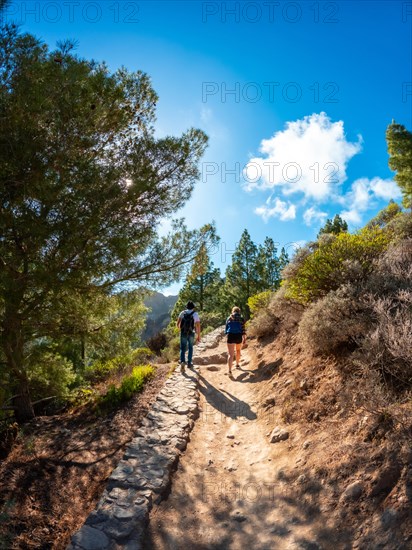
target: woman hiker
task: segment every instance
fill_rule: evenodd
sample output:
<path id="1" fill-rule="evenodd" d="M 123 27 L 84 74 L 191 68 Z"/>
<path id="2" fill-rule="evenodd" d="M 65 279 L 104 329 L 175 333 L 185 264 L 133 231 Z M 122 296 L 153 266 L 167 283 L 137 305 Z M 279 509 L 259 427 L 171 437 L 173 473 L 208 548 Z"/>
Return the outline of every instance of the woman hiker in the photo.
<path id="1" fill-rule="evenodd" d="M 240 360 L 242 344 L 245 344 L 246 338 L 245 321 L 241 314 L 240 308 L 236 306 L 232 308 L 231 314 L 227 319 L 225 332 L 227 335 L 228 359 L 228 373 L 231 378 L 232 374 L 232 368 L 235 351 L 236 351 L 236 368 L 240 368 Z"/>

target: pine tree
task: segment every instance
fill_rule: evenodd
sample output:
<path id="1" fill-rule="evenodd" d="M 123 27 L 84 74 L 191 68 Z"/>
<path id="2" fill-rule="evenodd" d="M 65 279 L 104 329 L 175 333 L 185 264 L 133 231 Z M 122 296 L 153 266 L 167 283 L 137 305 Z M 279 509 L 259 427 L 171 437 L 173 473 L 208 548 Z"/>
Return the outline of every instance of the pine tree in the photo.
<path id="1" fill-rule="evenodd" d="M 282 247 L 281 252 L 279 258 L 279 265 L 280 273 L 289 262 L 289 256 L 286 251 L 284 247 Z"/>
<path id="2" fill-rule="evenodd" d="M 336 235 L 342 232 L 348 232 L 348 226 L 347 222 L 340 217 L 337 213 L 332 220 L 328 219 L 323 227 L 319 230 L 318 237 L 323 234 L 334 234 Z"/>
<path id="3" fill-rule="evenodd" d="M 258 291 L 275 290 L 280 287 L 280 261 L 277 255 L 277 249 L 272 237 L 266 237 L 263 245 L 259 245 L 257 259 L 257 269 L 259 278 L 258 283 Z"/>
<path id="4" fill-rule="evenodd" d="M 227 291 L 227 296 L 233 301 L 233 305 L 239 306 L 247 318 L 250 314 L 247 302 L 249 297 L 259 291 L 259 276 L 257 264 L 258 256 L 258 249 L 256 245 L 252 240 L 246 228 L 242 234 L 240 241 L 233 254 L 231 264 L 226 271 L 226 276 L 225 287 Z"/>
<path id="5" fill-rule="evenodd" d="M 188 272 L 172 313 L 172 323 L 175 323 L 178 314 L 184 309 L 189 300 L 194 302 L 199 313 L 210 313 L 219 311 L 219 288 L 223 283 L 219 269 L 214 267 L 214 265 L 210 258 L 209 249 L 211 248 L 204 242 L 200 247 L 198 252 Z M 214 245 L 218 243 L 218 238 L 214 233 L 213 240 Z"/>
<path id="6" fill-rule="evenodd" d="M 386 138 L 389 156 L 389 167 L 396 172 L 394 179 L 399 186 L 403 196 L 403 203 L 405 207 L 412 208 L 412 133 L 403 126 L 393 121 L 388 127 L 386 133 Z"/>
<path id="7" fill-rule="evenodd" d="M 2 380 L 6 380 L 17 420 L 23 422 L 33 417 L 34 413 L 30 397 L 28 357 L 30 345 L 53 332 L 69 294 L 89 295 L 96 289 L 108 290 L 130 281 L 146 284 L 171 282 L 179 277 L 184 265 L 191 261 L 211 229 L 188 232 L 182 222 L 175 222 L 169 235 L 159 239 L 156 231 L 160 220 L 178 210 L 189 198 L 199 173 L 198 163 L 208 140 L 201 130 L 191 129 L 180 137 L 155 138 L 153 127 L 157 97 L 147 75 L 139 71 L 132 73 L 123 68 L 111 74 L 106 65 L 80 58 L 73 53 L 73 44 L 62 42 L 54 52 L 30 34 L 21 34 L 15 25 L 0 26 L 0 328 L 0 371 Z"/>

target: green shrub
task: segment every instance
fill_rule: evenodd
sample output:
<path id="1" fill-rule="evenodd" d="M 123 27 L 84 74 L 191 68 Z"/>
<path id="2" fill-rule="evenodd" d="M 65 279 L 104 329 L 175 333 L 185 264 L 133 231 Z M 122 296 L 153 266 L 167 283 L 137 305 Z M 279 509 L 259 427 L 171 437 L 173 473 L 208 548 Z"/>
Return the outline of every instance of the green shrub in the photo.
<path id="1" fill-rule="evenodd" d="M 147 365 L 141 365 L 134 367 L 130 375 L 124 377 L 120 385 L 121 386 L 110 385 L 106 394 L 98 399 L 97 404 L 98 408 L 109 409 L 114 408 L 123 403 L 131 399 L 134 395 L 142 390 L 146 381 L 150 379 L 154 374 L 154 370 L 153 366 Z"/>
<path id="2" fill-rule="evenodd" d="M 391 233 L 378 227 L 364 229 L 355 234 L 341 233 L 336 236 L 327 235 L 327 239 L 319 241 L 319 247 L 305 257 L 293 276 L 286 279 L 286 297 L 293 299 L 303 304 L 307 304 L 316 299 L 326 295 L 329 291 L 336 290 L 342 284 L 349 282 L 359 282 L 365 279 L 372 270 L 374 262 L 389 245 Z"/>
<path id="3" fill-rule="evenodd" d="M 254 295 L 249 297 L 247 302 L 251 315 L 252 319 L 258 312 L 263 310 L 267 308 L 270 302 L 270 300 L 273 294 L 273 291 L 267 290 Z"/>
<path id="4" fill-rule="evenodd" d="M 33 353 L 30 359 L 30 368 L 28 372 L 30 390 L 33 401 L 54 396 L 63 400 L 67 398 L 70 392 L 70 387 L 75 380 L 76 376 L 74 372 L 72 363 L 67 359 L 50 349 L 46 351 L 41 345 Z"/>
<path id="5" fill-rule="evenodd" d="M 84 375 L 86 380 L 93 382 L 102 381 L 115 374 L 120 373 L 133 365 L 142 361 L 152 356 L 153 354 L 149 348 L 138 348 L 127 354 L 117 356 L 110 360 L 106 361 L 96 361 L 90 366 L 86 367 Z"/>
<path id="6" fill-rule="evenodd" d="M 280 289 L 275 292 L 271 292 L 270 298 L 267 306 L 260 309 L 255 315 L 247 324 L 247 334 L 251 336 L 255 336 L 259 338 L 276 335 L 279 332 L 281 323 L 285 332 L 288 332 L 296 327 L 302 315 L 303 306 L 295 301 L 286 297 L 286 289 L 283 285 Z"/>
<path id="7" fill-rule="evenodd" d="M 205 327 L 211 327 L 214 329 L 224 324 L 226 318 L 219 313 L 215 312 L 199 312 L 200 317 L 203 335 L 205 332 Z"/>
<path id="8" fill-rule="evenodd" d="M 89 387 L 81 386 L 76 388 L 72 390 L 69 400 L 70 407 L 75 407 L 82 406 L 86 404 L 95 402 L 97 394 L 96 390 Z"/>
<path id="9" fill-rule="evenodd" d="M 388 223 L 392 222 L 395 218 L 401 215 L 402 210 L 401 206 L 394 202 L 395 201 L 390 201 L 388 205 L 384 208 L 373 218 L 367 223 L 366 227 L 369 229 L 376 227 L 385 227 Z"/>
<path id="10" fill-rule="evenodd" d="M 180 343 L 180 336 L 177 335 L 170 338 L 167 346 L 162 352 L 162 356 L 169 362 L 175 361 L 179 357 Z"/>

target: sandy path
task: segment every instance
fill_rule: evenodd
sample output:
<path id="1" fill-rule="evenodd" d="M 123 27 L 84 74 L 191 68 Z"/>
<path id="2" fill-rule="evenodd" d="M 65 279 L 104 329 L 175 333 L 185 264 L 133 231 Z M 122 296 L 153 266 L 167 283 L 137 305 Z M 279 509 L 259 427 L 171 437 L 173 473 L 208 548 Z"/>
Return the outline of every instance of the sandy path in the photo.
<path id="1" fill-rule="evenodd" d="M 152 509 L 145 548 L 158 550 L 191 549 L 243 549 L 258 550 L 304 548 L 317 548 L 317 544 L 312 545 L 305 536 L 307 528 L 300 520 L 298 506 L 287 498 L 281 468 L 285 458 L 275 456 L 279 451 L 268 440 L 267 433 L 273 423 L 264 409 L 258 410 L 253 381 L 253 371 L 249 370 L 249 358 L 245 349 L 242 356 L 241 370 L 234 370 L 235 381 L 226 376 L 226 365 L 209 365 L 199 367 L 200 379 L 200 415 L 195 424 L 187 450 L 181 458 L 169 498 Z M 225 344 L 221 343 L 215 352 L 225 351 Z"/>

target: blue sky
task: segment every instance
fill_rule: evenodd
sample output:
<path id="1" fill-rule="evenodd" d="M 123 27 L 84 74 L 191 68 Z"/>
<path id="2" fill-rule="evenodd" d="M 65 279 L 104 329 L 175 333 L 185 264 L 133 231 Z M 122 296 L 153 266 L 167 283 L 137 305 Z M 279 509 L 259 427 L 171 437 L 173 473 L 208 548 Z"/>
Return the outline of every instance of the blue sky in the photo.
<path id="1" fill-rule="evenodd" d="M 177 216 L 186 218 L 189 228 L 215 220 L 222 243 L 212 260 L 224 270 L 244 228 L 248 229 L 254 241 L 259 244 L 267 234 L 292 254 L 297 244 L 314 238 L 325 219 L 339 213 L 348 220 L 351 230 L 360 227 L 392 198 L 400 198 L 387 163 L 385 129 L 392 119 L 412 129 L 412 2 L 380 1 L 221 2 L 91 1 L 29 1 L 12 3 L 5 15 L 8 20 L 21 21 L 23 29 L 34 33 L 53 47 L 60 38 L 75 38 L 78 42 L 78 54 L 106 62 L 113 71 L 122 64 L 131 70 L 141 69 L 148 73 L 159 96 L 156 131 L 158 135 L 179 134 L 191 126 L 202 128 L 210 136 L 210 144 L 202 162 L 202 176 L 191 199 Z M 177 291 L 178 284 L 168 290 Z"/>

